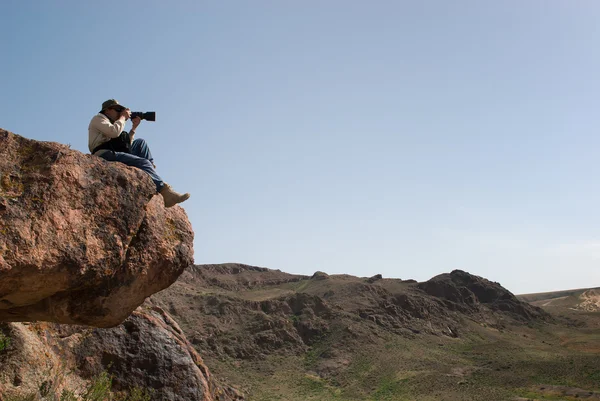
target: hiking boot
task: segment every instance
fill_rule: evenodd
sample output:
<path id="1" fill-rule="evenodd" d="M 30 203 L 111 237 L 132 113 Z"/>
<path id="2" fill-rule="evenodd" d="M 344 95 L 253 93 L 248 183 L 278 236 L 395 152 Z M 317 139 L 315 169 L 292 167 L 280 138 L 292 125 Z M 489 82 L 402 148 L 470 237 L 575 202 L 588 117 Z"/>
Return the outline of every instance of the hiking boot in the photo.
<path id="1" fill-rule="evenodd" d="M 186 200 L 190 197 L 190 193 L 181 194 L 173 190 L 168 184 L 164 184 L 162 188 L 159 193 L 163 196 L 164 204 L 167 208 L 171 207 Z"/>

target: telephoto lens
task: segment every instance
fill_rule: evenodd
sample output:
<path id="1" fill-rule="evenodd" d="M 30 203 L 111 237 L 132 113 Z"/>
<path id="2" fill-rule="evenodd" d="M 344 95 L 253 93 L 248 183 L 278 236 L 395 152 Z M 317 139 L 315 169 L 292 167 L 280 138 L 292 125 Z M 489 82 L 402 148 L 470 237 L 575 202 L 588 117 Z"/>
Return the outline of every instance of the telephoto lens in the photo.
<path id="1" fill-rule="evenodd" d="M 143 120 L 151 121 L 155 121 L 155 112 L 139 112 L 135 111 L 137 112 L 131 112 L 131 118 L 139 117 Z"/>

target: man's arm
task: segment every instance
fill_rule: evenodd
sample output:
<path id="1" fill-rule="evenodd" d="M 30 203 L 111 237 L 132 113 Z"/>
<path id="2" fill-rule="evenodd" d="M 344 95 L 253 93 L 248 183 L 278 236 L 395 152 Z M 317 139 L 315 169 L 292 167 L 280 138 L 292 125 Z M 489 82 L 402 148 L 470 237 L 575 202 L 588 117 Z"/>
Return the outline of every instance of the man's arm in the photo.
<path id="1" fill-rule="evenodd" d="M 141 119 L 140 117 L 136 117 L 131 119 L 132 123 L 132 127 L 130 131 L 129 130 L 130 141 L 133 142 L 134 137 L 136 128 L 138 127 L 141 121 Z"/>
<path id="2" fill-rule="evenodd" d="M 93 129 L 97 130 L 107 137 L 112 138 L 118 137 L 125 127 L 126 119 L 123 115 L 112 124 L 108 118 L 103 118 L 98 116 L 93 119 L 91 125 Z"/>

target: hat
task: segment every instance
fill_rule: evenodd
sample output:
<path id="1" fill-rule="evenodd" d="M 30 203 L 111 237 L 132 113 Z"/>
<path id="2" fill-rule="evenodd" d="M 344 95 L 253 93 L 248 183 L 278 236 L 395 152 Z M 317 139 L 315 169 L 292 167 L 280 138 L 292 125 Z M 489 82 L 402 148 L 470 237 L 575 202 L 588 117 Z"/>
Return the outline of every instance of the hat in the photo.
<path id="1" fill-rule="evenodd" d="M 102 103 L 102 107 L 101 112 L 109 108 L 116 106 L 122 106 L 120 107 L 127 108 L 119 103 L 117 100 L 113 99 L 110 99 Z"/>

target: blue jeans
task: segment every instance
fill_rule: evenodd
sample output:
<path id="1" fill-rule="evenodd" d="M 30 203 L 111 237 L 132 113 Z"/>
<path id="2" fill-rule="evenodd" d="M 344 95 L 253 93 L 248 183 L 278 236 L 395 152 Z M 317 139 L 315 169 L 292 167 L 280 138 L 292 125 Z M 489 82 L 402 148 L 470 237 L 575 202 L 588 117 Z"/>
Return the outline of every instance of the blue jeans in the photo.
<path id="1" fill-rule="evenodd" d="M 149 175 L 155 183 L 157 192 L 164 186 L 164 182 L 156 172 L 152 164 L 153 158 L 149 148 L 145 140 L 140 138 L 133 140 L 130 151 L 132 153 L 114 152 L 110 150 L 105 151 L 98 156 L 108 161 L 116 161 L 141 169 Z"/>

